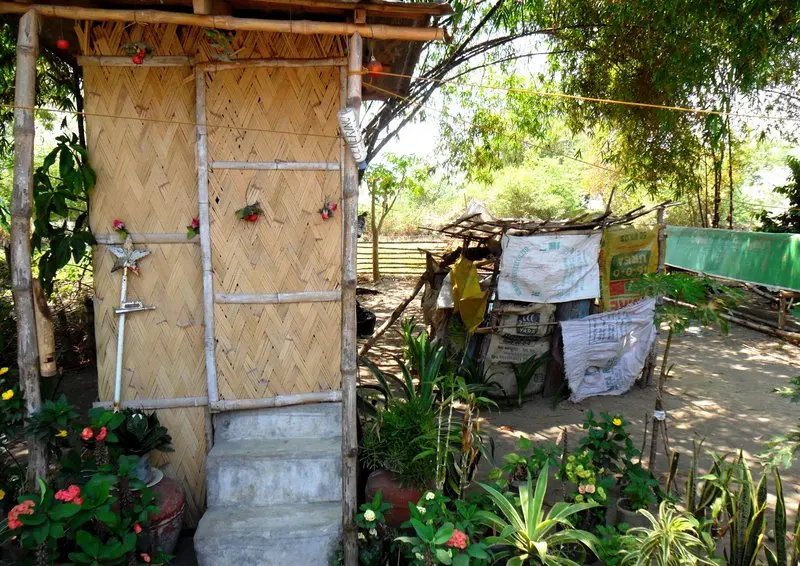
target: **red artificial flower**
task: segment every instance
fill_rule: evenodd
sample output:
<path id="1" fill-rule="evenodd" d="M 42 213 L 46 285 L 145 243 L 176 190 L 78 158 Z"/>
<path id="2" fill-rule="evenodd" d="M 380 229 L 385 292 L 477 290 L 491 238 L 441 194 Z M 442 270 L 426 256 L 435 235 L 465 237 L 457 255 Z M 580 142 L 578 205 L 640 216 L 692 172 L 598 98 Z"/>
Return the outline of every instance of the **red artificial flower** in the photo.
<path id="1" fill-rule="evenodd" d="M 134 532 L 137 534 L 137 535 L 141 533 L 143 529 L 139 523 L 135 523 L 133 527 Z"/>
<path id="2" fill-rule="evenodd" d="M 455 528 L 452 537 L 445 543 L 449 547 L 456 548 L 462 550 L 466 548 L 468 544 L 468 538 L 465 533 Z"/>
<path id="3" fill-rule="evenodd" d="M 102 441 L 106 439 L 107 435 L 107 431 L 106 427 L 101 427 L 101 429 L 100 430 L 96 436 L 96 440 L 98 441 Z"/>
<path id="4" fill-rule="evenodd" d="M 199 229 L 199 218 L 193 218 L 191 222 L 191 228 L 195 230 Z"/>
<path id="5" fill-rule="evenodd" d="M 149 564 L 151 562 L 151 558 L 149 554 L 145 553 L 141 553 L 141 557 L 144 562 Z"/>
<path id="6" fill-rule="evenodd" d="M 333 212 L 337 210 L 338 206 L 339 205 L 335 202 L 330 202 L 328 203 L 327 204 L 327 208 L 331 211 Z"/>
<path id="7" fill-rule="evenodd" d="M 89 427 L 85 427 L 81 433 L 81 437 L 86 441 L 90 440 L 94 435 L 93 430 Z"/>
<path id="8" fill-rule="evenodd" d="M 119 219 L 115 219 L 112 224 L 114 230 L 116 231 L 125 230 L 125 223 Z"/>

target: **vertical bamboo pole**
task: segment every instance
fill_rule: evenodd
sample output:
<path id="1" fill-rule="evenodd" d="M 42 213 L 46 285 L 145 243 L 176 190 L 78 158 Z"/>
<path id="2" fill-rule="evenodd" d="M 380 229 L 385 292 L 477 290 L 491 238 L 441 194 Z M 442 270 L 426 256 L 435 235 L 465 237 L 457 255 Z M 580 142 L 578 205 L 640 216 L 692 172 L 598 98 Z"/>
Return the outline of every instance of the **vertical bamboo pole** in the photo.
<path id="1" fill-rule="evenodd" d="M 41 406 L 38 358 L 38 349 L 32 287 L 30 228 L 32 213 L 33 169 L 35 129 L 33 107 L 35 103 L 36 77 L 36 63 L 39 51 L 39 17 L 37 11 L 29 10 L 21 17 L 18 34 L 15 83 L 14 146 L 15 160 L 11 212 L 11 271 L 13 296 L 17 317 L 18 345 L 18 361 L 21 387 L 24 391 L 26 400 L 26 411 L 29 416 L 39 411 Z M 29 453 L 27 479 L 29 487 L 35 487 L 35 477 L 46 477 L 47 468 L 45 442 L 27 437 Z"/>
<path id="2" fill-rule="evenodd" d="M 665 269 L 666 239 L 665 209 L 662 207 L 657 210 L 657 225 L 658 229 L 657 244 L 658 256 L 657 273 L 663 273 Z M 644 374 L 644 382 L 647 387 L 651 384 L 655 369 L 657 354 L 657 339 L 650 351 L 646 360 L 643 372 Z M 660 298 L 656 300 L 660 303 Z"/>
<path id="3" fill-rule="evenodd" d="M 359 176 L 358 169 L 351 152 L 345 149 L 342 178 L 342 208 L 343 236 L 342 263 L 342 340 L 341 366 L 342 380 L 342 442 L 343 462 L 342 466 L 343 498 L 342 516 L 345 566 L 356 566 L 358 562 L 357 529 L 354 520 L 357 507 L 357 468 L 358 454 L 356 398 L 357 365 L 356 311 L 357 261 L 357 215 Z M 347 105 L 355 109 L 358 115 L 362 103 L 361 84 L 362 52 L 362 37 L 356 32 L 349 40 L 349 72 L 347 78 Z"/>
<path id="4" fill-rule="evenodd" d="M 215 353 L 215 339 L 213 277 L 211 258 L 210 230 L 208 192 L 208 150 L 206 120 L 206 96 L 205 71 L 197 70 L 195 74 L 196 88 L 196 114 L 197 132 L 196 151 L 200 237 L 202 270 L 204 327 L 204 345 L 209 403 L 214 403 L 219 400 L 218 393 L 217 373 Z"/>

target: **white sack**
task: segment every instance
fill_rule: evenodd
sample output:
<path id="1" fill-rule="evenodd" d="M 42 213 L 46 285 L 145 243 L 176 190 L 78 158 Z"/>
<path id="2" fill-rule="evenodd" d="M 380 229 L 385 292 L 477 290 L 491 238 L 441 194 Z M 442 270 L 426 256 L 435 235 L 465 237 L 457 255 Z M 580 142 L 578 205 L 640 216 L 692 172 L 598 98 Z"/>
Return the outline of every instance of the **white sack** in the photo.
<path id="1" fill-rule="evenodd" d="M 565 375 L 572 393 L 571 400 L 578 403 L 588 397 L 602 395 L 619 395 L 628 391 L 640 374 L 656 335 L 656 330 L 653 322 L 656 299 L 650 298 L 633 303 L 618 310 L 589 316 L 582 319 L 561 322 L 563 341 Z"/>
<path id="2" fill-rule="evenodd" d="M 498 299 L 539 303 L 557 303 L 598 297 L 600 293 L 600 282 L 598 261 L 602 236 L 600 232 L 586 235 L 561 235 L 555 234 L 524 236 L 504 236 L 502 240 L 503 248 L 498 286 Z"/>
<path id="3" fill-rule="evenodd" d="M 437 299 L 437 309 L 450 309 L 454 308 L 453 288 L 450 271 L 448 272 L 442 282 Z"/>

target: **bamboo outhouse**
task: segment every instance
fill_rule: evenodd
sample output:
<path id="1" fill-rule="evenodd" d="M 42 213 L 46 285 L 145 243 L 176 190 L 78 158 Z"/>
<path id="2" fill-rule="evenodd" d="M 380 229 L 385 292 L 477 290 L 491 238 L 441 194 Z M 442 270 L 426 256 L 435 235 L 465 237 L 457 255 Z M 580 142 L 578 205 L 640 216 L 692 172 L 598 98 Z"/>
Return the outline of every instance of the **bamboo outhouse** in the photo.
<path id="1" fill-rule="evenodd" d="M 108 1 L 97 8 L 50 4 L 28 5 L 0 2 L 0 12 L 73 20 L 83 74 L 88 151 L 98 179 L 90 202 L 90 224 L 98 243 L 94 251 L 96 329 L 100 401 L 110 403 L 115 399 L 115 374 L 119 371 L 121 405 L 155 409 L 172 434 L 175 451 L 156 463 L 184 485 L 187 495 L 186 522 L 195 527 L 209 504 L 195 541 L 201 563 L 320 563 L 314 556 L 331 553 L 344 525 L 346 562 L 355 564 L 355 387 L 356 365 L 355 322 L 357 167 L 339 133 L 337 112 L 347 105 L 360 109 L 362 59 L 377 52 L 393 53 L 396 61 L 384 61 L 395 73 L 410 74 L 422 41 L 443 39 L 442 29 L 431 27 L 431 18 L 448 13 L 448 6 L 389 2 L 235 0 L 178 2 L 136 2 L 158 10 L 125 10 Z M 112 226 L 121 220 L 130 234 L 128 249 L 150 252 L 132 269 L 111 271 L 118 258 L 108 250 L 124 243 Z M 231 507 L 254 509 L 247 524 L 215 540 L 221 529 L 236 529 L 225 510 Z M 303 523 L 326 535 L 320 549 L 303 537 Z M 326 201 L 339 204 L 334 216 L 326 220 L 318 212 Z M 307 517 L 288 517 L 287 507 L 306 506 Z M 276 544 L 280 526 L 296 546 Z M 125 328 L 123 355 L 118 359 L 118 332 Z M 198 236 L 185 233 L 195 217 L 199 222 Z M 127 274 L 127 293 L 120 293 L 123 274 Z M 257 217 L 238 213 L 250 205 Z"/>

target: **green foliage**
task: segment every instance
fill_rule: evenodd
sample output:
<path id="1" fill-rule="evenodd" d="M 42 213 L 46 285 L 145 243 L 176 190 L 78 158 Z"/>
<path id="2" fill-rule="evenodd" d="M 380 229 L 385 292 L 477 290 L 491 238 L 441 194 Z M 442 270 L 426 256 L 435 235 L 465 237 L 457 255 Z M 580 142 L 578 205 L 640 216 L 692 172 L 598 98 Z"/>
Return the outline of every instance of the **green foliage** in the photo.
<path id="1" fill-rule="evenodd" d="M 559 472 L 559 477 L 568 481 L 575 487 L 575 491 L 567 496 L 568 499 L 579 503 L 588 501 L 599 505 L 606 503 L 609 488 L 613 485 L 613 480 L 607 474 L 607 470 L 596 465 L 589 450 L 579 450 L 575 453 L 568 455 Z"/>
<path id="2" fill-rule="evenodd" d="M 89 195 L 96 183 L 96 174 L 88 164 L 87 150 L 78 142 L 77 136 L 60 135 L 56 138 L 57 144 L 34 173 L 34 229 L 31 242 L 34 249 L 41 253 L 38 263 L 39 278 L 46 293 L 52 293 L 53 281 L 58 271 L 72 261 L 77 264 L 81 263 L 95 241 L 88 224 L 88 207 Z"/>
<path id="3" fill-rule="evenodd" d="M 518 406 L 522 406 L 525 392 L 539 369 L 550 360 L 550 353 L 546 352 L 540 355 L 535 354 L 520 364 L 513 364 L 512 367 L 515 378 L 517 390 L 517 402 Z"/>
<path id="4" fill-rule="evenodd" d="M 634 446 L 626 427 L 628 424 L 621 415 L 610 415 L 606 413 L 600 413 L 600 420 L 595 419 L 594 413 L 589 410 L 582 426 L 587 432 L 578 445 L 580 451 L 587 451 L 596 467 L 605 469 L 612 473 L 616 473 L 622 471 L 633 457 L 638 456 L 639 452 Z"/>
<path id="5" fill-rule="evenodd" d="M 784 213 L 776 215 L 770 215 L 767 211 L 763 211 L 757 216 L 761 224 L 760 230 L 766 232 L 789 233 L 800 233 L 800 160 L 791 156 L 786 159 L 791 172 L 791 179 L 789 184 L 774 188 L 775 192 L 788 198 L 789 202 L 789 210 Z"/>
<path id="6" fill-rule="evenodd" d="M 598 525 L 597 530 L 598 540 L 595 549 L 596 556 L 601 563 L 606 566 L 620 566 L 626 553 L 634 549 L 630 539 L 625 537 L 625 533 L 629 530 L 629 526 L 623 522 L 617 525 Z"/>
<path id="7" fill-rule="evenodd" d="M 360 453 L 362 461 L 370 470 L 386 469 L 396 473 L 404 484 L 423 488 L 433 477 L 435 469 L 435 444 L 431 444 L 431 440 L 436 438 L 437 425 L 436 414 L 428 403 L 420 397 L 414 397 L 407 400 L 391 399 L 384 408 L 379 409 L 374 418 L 365 423 Z M 425 451 L 425 456 L 417 457 Z"/>
<path id="8" fill-rule="evenodd" d="M 717 563 L 708 556 L 713 556 L 714 543 L 706 534 L 701 531 L 699 521 L 689 514 L 679 512 L 666 501 L 661 503 L 657 517 L 645 509 L 638 511 L 650 521 L 650 527 L 637 527 L 629 530 L 624 542 L 627 548 L 621 565 L 647 566 L 683 566 L 701 564 L 713 565 Z"/>
<path id="9" fill-rule="evenodd" d="M 775 545 L 774 550 L 765 545 L 764 551 L 768 566 L 785 566 L 796 565 L 800 556 L 800 507 L 795 517 L 795 527 L 789 538 L 787 531 L 787 520 L 786 507 L 783 492 L 783 485 L 778 468 L 772 470 L 775 483 L 776 497 L 776 503 L 774 517 L 774 535 Z M 790 542 L 791 554 L 787 548 L 787 538 Z"/>
<path id="10" fill-rule="evenodd" d="M 658 501 L 659 485 L 658 481 L 649 470 L 644 469 L 639 463 L 630 463 L 629 461 L 625 468 L 621 482 L 622 486 L 622 494 L 631 510 L 637 511 L 641 509 L 647 509 L 655 505 Z"/>
<path id="11" fill-rule="evenodd" d="M 766 465 L 776 466 L 781 465 L 785 467 L 790 467 L 793 459 L 798 451 L 800 451 L 800 427 L 796 426 L 784 435 L 777 436 L 767 443 L 767 447 L 765 451 L 759 455 L 759 459 Z M 776 388 L 775 391 L 780 397 L 787 399 L 794 403 L 800 402 L 800 376 L 791 378 L 788 385 L 780 388 Z"/>
<path id="12" fill-rule="evenodd" d="M 533 443 L 528 437 L 520 436 L 517 453 L 510 453 L 504 456 L 504 463 L 502 467 L 493 469 L 488 476 L 494 481 L 503 482 L 507 487 L 516 482 L 525 481 L 529 475 L 533 478 L 537 478 L 541 470 L 546 466 L 558 467 L 560 451 L 559 447 L 553 442 Z"/>
<path id="13" fill-rule="evenodd" d="M 530 475 L 526 484 L 520 487 L 520 509 L 516 508 L 503 494 L 491 486 L 482 484 L 500 514 L 489 511 L 480 511 L 478 515 L 481 521 L 499 534 L 487 538 L 486 543 L 512 549 L 498 552 L 496 558 L 509 557 L 508 566 L 521 566 L 525 564 L 543 564 L 549 566 L 575 566 L 579 563 L 565 557 L 561 552 L 563 547 L 577 545 L 594 550 L 597 540 L 595 536 L 588 532 L 574 528 L 573 517 L 577 517 L 581 512 L 598 507 L 595 502 L 574 503 L 558 502 L 546 513 L 543 506 L 548 480 L 548 466 L 544 466 L 540 474 L 534 489 Z"/>
<path id="14" fill-rule="evenodd" d="M 452 500 L 440 492 L 427 492 L 416 505 L 409 504 L 410 520 L 402 526 L 413 530 L 415 536 L 403 536 L 396 538 L 406 551 L 406 556 L 410 564 L 427 566 L 431 564 L 441 564 L 459 566 L 478 566 L 488 564 L 490 559 L 490 553 L 486 544 L 480 540 L 484 534 L 478 520 L 479 504 L 474 502 L 461 500 Z"/>
<path id="15" fill-rule="evenodd" d="M 172 439 L 166 428 L 160 422 L 156 412 L 146 413 L 142 411 L 129 409 L 124 411 L 124 416 L 116 433 L 120 447 L 125 454 L 132 455 L 143 455 L 153 451 L 172 452 Z"/>
<path id="16" fill-rule="evenodd" d="M 72 427 L 79 417 L 79 413 L 76 407 L 68 402 L 65 396 L 61 395 L 57 400 L 45 400 L 42 404 L 40 411 L 32 415 L 26 423 L 26 433 L 47 443 L 48 450 L 53 454 L 57 454 L 66 445 L 66 437 L 73 431 Z"/>

